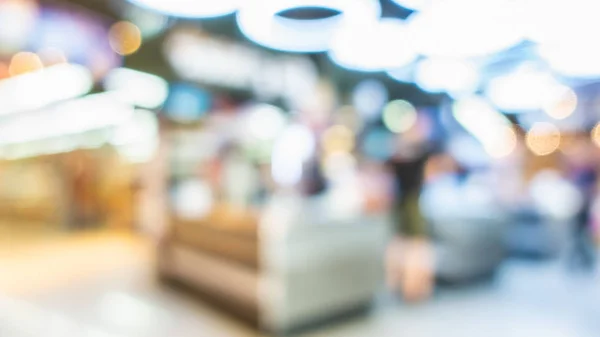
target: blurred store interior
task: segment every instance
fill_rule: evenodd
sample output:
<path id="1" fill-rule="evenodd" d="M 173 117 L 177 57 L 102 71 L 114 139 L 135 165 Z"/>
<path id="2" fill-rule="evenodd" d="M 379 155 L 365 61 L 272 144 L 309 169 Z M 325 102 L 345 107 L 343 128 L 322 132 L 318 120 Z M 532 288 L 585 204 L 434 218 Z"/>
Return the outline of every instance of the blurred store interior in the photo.
<path id="1" fill-rule="evenodd" d="M 600 28 L 600 2 L 591 0 L 0 0 L 0 337 L 42 336 L 149 337 L 298 335 L 303 336 L 493 336 L 600 337 L 600 283 L 596 256 L 600 235 L 598 173 L 600 158 L 600 49 L 595 41 Z"/>

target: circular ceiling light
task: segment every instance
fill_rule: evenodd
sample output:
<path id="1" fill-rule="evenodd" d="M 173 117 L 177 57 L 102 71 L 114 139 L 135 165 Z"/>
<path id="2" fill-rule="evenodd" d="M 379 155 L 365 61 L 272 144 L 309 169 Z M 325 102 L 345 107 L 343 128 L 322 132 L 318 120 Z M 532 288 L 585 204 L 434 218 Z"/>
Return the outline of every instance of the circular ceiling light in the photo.
<path id="1" fill-rule="evenodd" d="M 519 3 L 523 20 L 526 25 L 526 30 L 527 38 L 535 42 L 542 43 L 554 43 L 558 44 L 567 43 L 571 43 L 575 39 L 589 43 L 587 38 L 592 39 L 596 30 L 600 28 L 600 24 L 597 19 L 597 14 L 600 10 L 600 5 L 597 1 L 581 0 L 527 0 Z"/>
<path id="2" fill-rule="evenodd" d="M 525 34 L 523 25 L 519 21 L 515 22 L 514 18 L 518 8 L 511 0 L 490 0 L 486 1 L 472 0 L 437 1 L 409 18 L 409 26 L 416 41 L 419 41 L 419 48 L 421 53 L 428 56 L 438 56 L 462 58 L 484 56 L 495 53 L 515 45 L 522 41 Z"/>
<path id="3" fill-rule="evenodd" d="M 189 18 L 210 18 L 223 16 L 234 13 L 238 8 L 241 2 L 240 0 L 161 0 L 127 0 L 130 2 L 138 6 L 162 13 L 171 16 Z"/>
<path id="4" fill-rule="evenodd" d="M 557 81 L 550 73 L 538 71 L 525 68 L 521 68 L 513 73 L 498 77 L 490 81 L 486 89 L 486 94 L 496 107 L 504 111 L 514 113 L 541 109 L 549 104 L 562 98 L 565 92 L 568 88 Z"/>
<path id="5" fill-rule="evenodd" d="M 342 25 L 349 25 L 360 26 L 367 22 L 377 20 L 381 13 L 381 6 L 378 0 L 253 0 L 245 2 L 240 8 L 237 15 L 237 22 L 240 29 L 245 36 L 256 43 L 272 49 L 293 52 L 322 52 L 329 49 L 331 39 L 336 29 Z M 303 20 L 284 17 L 278 14 L 297 8 L 321 8 L 339 11 L 341 14 L 324 18 Z"/>
<path id="6" fill-rule="evenodd" d="M 342 25 L 332 37 L 329 58 L 338 65 L 348 69 L 362 71 L 380 71 L 402 67 L 411 63 L 417 58 L 418 54 L 415 43 L 411 39 L 403 21 L 395 19 L 381 19 L 383 20 L 369 22 L 362 25 L 348 24 Z"/>
<path id="7" fill-rule="evenodd" d="M 415 83 L 422 89 L 428 92 L 435 93 L 447 92 L 452 96 L 457 96 L 465 94 L 471 94 L 477 89 L 479 82 L 479 74 L 477 69 L 470 63 L 462 60 L 438 58 L 431 58 L 419 62 L 415 71 Z"/>
<path id="8" fill-rule="evenodd" d="M 558 44 L 543 44 L 538 47 L 538 52 L 548 63 L 553 70 L 565 76 L 583 79 L 589 79 L 600 78 L 600 62 L 597 61 L 600 59 L 600 48 L 594 44 L 581 45 L 575 41 L 570 43 Z"/>

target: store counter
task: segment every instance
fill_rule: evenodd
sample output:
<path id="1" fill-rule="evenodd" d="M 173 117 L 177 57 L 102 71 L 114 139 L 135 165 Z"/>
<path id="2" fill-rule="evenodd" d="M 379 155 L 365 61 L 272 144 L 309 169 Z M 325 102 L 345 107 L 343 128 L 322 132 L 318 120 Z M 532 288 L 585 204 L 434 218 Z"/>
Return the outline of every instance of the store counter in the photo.
<path id="1" fill-rule="evenodd" d="M 181 281 L 216 299 L 238 313 L 254 317 L 262 328 L 268 331 L 284 332 L 366 307 L 383 284 L 383 253 L 389 236 L 387 218 L 382 216 L 367 216 L 351 219 L 326 219 L 319 201 L 292 199 L 272 202 L 260 215 L 223 208 L 219 211 L 220 215 L 213 214 L 202 221 L 175 221 L 168 236 L 159 249 L 159 272 L 164 277 Z"/>

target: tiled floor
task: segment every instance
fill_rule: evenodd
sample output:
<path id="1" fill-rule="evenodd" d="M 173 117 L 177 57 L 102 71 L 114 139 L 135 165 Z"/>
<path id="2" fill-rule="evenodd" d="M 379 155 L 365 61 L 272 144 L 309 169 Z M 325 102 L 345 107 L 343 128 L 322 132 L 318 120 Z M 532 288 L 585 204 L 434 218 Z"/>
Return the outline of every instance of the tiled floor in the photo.
<path id="1" fill-rule="evenodd" d="M 56 240 L 8 254 L 0 252 L 0 288 L 7 296 L 0 299 L 0 337 L 40 336 L 127 337 L 186 337 L 191 336 L 229 337 L 260 336 L 257 332 L 191 297 L 178 291 L 159 286 L 155 281 L 152 269 L 151 245 L 146 241 L 130 236 L 105 233 Z M 506 264 L 494 282 L 470 287 L 440 290 L 431 302 L 413 306 L 403 304 L 389 296 L 382 296 L 370 315 L 307 333 L 304 337 L 425 336 L 468 337 L 472 336 L 501 337 L 600 337 L 600 276 L 569 275 L 559 262 L 547 263 L 519 262 L 511 261 Z"/>

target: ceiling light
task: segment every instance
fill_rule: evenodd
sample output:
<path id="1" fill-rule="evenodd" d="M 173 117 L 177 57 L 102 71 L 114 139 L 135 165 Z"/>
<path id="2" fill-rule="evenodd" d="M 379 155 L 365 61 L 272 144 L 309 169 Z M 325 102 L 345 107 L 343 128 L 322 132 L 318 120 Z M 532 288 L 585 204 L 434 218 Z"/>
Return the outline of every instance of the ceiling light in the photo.
<path id="1" fill-rule="evenodd" d="M 415 83 L 422 89 L 428 92 L 435 93 L 447 92 L 452 96 L 456 96 L 466 94 L 471 94 L 477 89 L 479 82 L 479 74 L 477 69 L 469 62 L 455 59 L 431 58 L 422 61 L 418 63 L 415 71 Z"/>
<path id="2" fill-rule="evenodd" d="M 435 2 L 422 11 L 415 14 L 409 18 L 409 26 L 422 54 L 429 56 L 437 56 L 463 58 L 468 57 L 485 56 L 505 49 L 515 45 L 522 41 L 525 33 L 523 25 L 514 20 L 518 9 L 512 0 L 454 0 Z"/>
<path id="3" fill-rule="evenodd" d="M 486 94 L 494 104 L 497 107 L 503 111 L 515 113 L 540 109 L 547 105 L 560 99 L 568 88 L 561 84 L 549 73 L 525 68 L 521 68 L 514 72 L 491 80 L 486 89 Z"/>
<path id="4" fill-rule="evenodd" d="M 88 96 L 79 99 L 73 100 L 42 110 L 13 117 L 0 124 L 0 145 L 15 144 L 47 139 L 67 135 L 72 135 L 121 124 L 130 118 L 133 113 L 133 109 L 117 100 L 111 94 L 103 93 Z"/>
<path id="5" fill-rule="evenodd" d="M 70 64 L 60 64 L 42 70 L 15 77 L 0 81 L 0 97 L 3 98 L 0 107 L 0 115 L 5 115 L 30 110 L 38 109 L 50 104 L 84 95 L 90 91 L 93 85 L 93 77 L 89 70 L 83 66 Z"/>
<path id="6" fill-rule="evenodd" d="M 106 90 L 114 93 L 125 102 L 142 108 L 153 109 L 157 108 L 163 105 L 167 98 L 169 91 L 168 84 L 163 78 L 147 73 L 125 68 L 119 68 L 111 71 L 104 80 L 104 86 Z"/>
<path id="7" fill-rule="evenodd" d="M 415 60 L 418 55 L 415 44 L 410 37 L 403 21 L 394 19 L 383 19 L 378 21 L 367 22 L 363 25 L 347 24 L 342 25 L 332 37 L 329 57 L 338 65 L 348 69 L 362 71 L 381 71 L 394 68 L 399 68 L 409 64 Z"/>
<path id="8" fill-rule="evenodd" d="M 273 49 L 291 52 L 322 52 L 327 50 L 335 30 L 342 25 L 352 25 L 359 26 L 370 20 L 376 20 L 381 15 L 381 6 L 378 0 L 251 0 L 244 3 L 239 10 L 237 16 L 238 25 L 243 34 L 249 39 L 260 45 Z M 297 8 L 324 8 L 339 11 L 341 14 L 330 17 L 310 20 L 299 20 L 278 16 L 281 12 Z"/>

